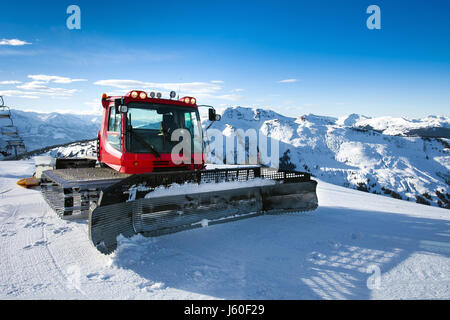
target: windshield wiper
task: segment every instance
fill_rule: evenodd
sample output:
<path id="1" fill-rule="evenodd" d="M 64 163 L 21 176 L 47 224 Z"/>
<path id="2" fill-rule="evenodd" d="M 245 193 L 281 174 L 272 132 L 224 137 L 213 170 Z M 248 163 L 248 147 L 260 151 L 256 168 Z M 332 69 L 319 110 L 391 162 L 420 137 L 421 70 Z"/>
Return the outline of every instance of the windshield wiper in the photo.
<path id="1" fill-rule="evenodd" d="M 137 138 L 138 141 L 143 144 L 154 154 L 156 158 L 161 158 L 161 156 L 159 152 L 150 144 L 133 131 L 134 130 L 130 127 L 128 131 L 136 138 Z"/>

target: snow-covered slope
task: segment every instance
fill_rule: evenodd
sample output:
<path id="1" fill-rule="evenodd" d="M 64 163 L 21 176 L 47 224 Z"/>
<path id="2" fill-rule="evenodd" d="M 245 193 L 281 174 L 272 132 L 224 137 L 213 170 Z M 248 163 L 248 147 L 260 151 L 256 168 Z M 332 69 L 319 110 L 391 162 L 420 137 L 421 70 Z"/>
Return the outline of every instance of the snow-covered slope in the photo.
<path id="1" fill-rule="evenodd" d="M 24 140 L 27 151 L 31 151 L 42 148 L 47 146 L 58 145 L 74 141 L 89 139 L 95 139 L 99 130 L 101 121 L 101 117 L 92 115 L 77 115 L 54 113 L 46 113 L 27 112 L 13 109 L 11 112 L 14 124 L 18 129 L 20 135 Z"/>
<path id="2" fill-rule="evenodd" d="M 55 147 L 50 147 L 36 150 L 36 151 L 27 154 L 26 158 L 31 158 L 37 155 L 45 155 L 57 158 L 97 158 L 96 147 L 97 145 L 96 140 L 91 140 L 89 141 L 82 141 L 70 143 Z"/>
<path id="3" fill-rule="evenodd" d="M 408 200 L 449 207 L 448 185 L 450 184 L 450 139 L 446 138 L 430 138 L 430 132 L 448 133 L 450 126 L 450 117 L 429 117 L 418 120 L 411 120 L 387 117 L 371 119 L 361 115 L 354 114 L 340 118 L 327 117 L 310 114 L 295 118 L 286 117 L 271 111 L 238 107 L 225 109 L 221 122 L 215 122 L 211 127 L 228 134 L 233 130 L 254 128 L 280 141 L 280 156 L 284 156 L 283 166 L 295 166 L 296 170 L 307 170 L 317 177 L 331 183 Z M 427 132 L 427 137 L 407 136 L 416 133 Z M 205 126 L 210 124 L 205 122 Z"/>
<path id="4" fill-rule="evenodd" d="M 109 257 L 101 255 L 89 242 L 86 221 L 63 221 L 52 212 L 37 190 L 22 189 L 16 185 L 17 179 L 31 174 L 34 170 L 32 161 L 0 162 L 0 299 L 247 299 L 426 299 L 431 298 L 450 299 L 450 248 L 448 243 L 450 218 L 448 210 L 420 205 L 340 187 L 319 181 L 318 187 L 319 209 L 309 213 L 266 216 L 149 239 L 138 236 L 132 239 L 121 239 L 117 252 Z"/>

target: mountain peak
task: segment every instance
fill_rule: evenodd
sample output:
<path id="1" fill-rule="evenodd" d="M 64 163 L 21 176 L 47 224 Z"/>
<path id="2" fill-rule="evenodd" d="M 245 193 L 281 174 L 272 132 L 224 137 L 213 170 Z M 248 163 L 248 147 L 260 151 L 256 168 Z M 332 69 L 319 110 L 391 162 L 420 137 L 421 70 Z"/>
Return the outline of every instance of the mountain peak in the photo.
<path id="1" fill-rule="evenodd" d="M 264 122 L 265 121 L 277 119 L 284 120 L 294 120 L 294 118 L 287 117 L 275 112 L 271 110 L 255 108 L 236 106 L 230 107 L 224 110 L 222 114 L 222 119 L 230 119 L 252 121 L 260 121 Z"/>

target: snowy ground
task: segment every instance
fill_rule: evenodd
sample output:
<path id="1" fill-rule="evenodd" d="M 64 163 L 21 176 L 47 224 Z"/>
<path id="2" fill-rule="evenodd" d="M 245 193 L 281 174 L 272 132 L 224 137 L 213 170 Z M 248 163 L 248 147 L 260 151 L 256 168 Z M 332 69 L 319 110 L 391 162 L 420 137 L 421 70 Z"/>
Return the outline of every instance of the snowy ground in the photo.
<path id="1" fill-rule="evenodd" d="M 350 299 L 385 299 L 450 298 L 450 214 L 448 210 L 402 201 L 319 182 L 319 209 L 312 213 L 266 216 L 169 235 L 154 239 L 136 237 L 130 240 L 123 239 L 116 253 L 108 258 L 100 254 L 89 244 L 86 221 L 63 221 L 57 218 L 44 201 L 37 190 L 24 190 L 15 185 L 17 179 L 33 173 L 33 163 L 29 161 L 0 162 L 0 299 L 63 299 L 70 298 L 93 299 Z"/>

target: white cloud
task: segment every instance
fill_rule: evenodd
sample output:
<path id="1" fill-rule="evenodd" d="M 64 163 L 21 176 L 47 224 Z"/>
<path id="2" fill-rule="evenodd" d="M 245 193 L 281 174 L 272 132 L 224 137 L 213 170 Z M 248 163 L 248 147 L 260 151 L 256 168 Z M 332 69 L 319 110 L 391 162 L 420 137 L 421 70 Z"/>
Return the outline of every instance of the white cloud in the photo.
<path id="1" fill-rule="evenodd" d="M 155 83 L 132 80 L 108 79 L 110 80 L 100 80 L 93 83 L 96 85 L 109 87 L 124 90 L 119 95 L 125 94 L 126 91 L 135 90 L 144 90 L 149 91 L 164 90 L 168 92 L 173 90 L 180 94 L 180 96 L 187 95 L 191 95 L 202 101 L 214 100 L 239 101 L 243 99 L 242 95 L 236 94 L 244 89 L 235 89 L 229 94 L 221 94 L 222 86 L 213 83 L 201 82 L 173 83 Z"/>
<path id="2" fill-rule="evenodd" d="M 41 97 L 37 96 L 30 95 L 28 96 L 24 95 L 22 96 L 18 96 L 19 98 L 32 99 L 38 99 Z"/>
<path id="3" fill-rule="evenodd" d="M 96 85 L 103 86 L 107 86 L 124 90 L 136 90 L 140 89 L 147 90 L 151 90 L 160 89 L 168 91 L 174 90 L 175 91 L 180 91 L 191 94 L 209 94 L 214 93 L 222 89 L 222 87 L 218 85 L 210 83 L 200 82 L 176 83 L 156 83 L 146 82 L 134 80 L 128 80 L 110 79 L 108 80 L 101 80 L 94 83 Z"/>
<path id="4" fill-rule="evenodd" d="M 231 90 L 231 92 L 240 92 L 244 91 L 244 89 L 239 88 Z"/>
<path id="5" fill-rule="evenodd" d="M 284 79 L 286 80 L 281 80 L 277 82 L 279 83 L 291 83 L 298 82 L 298 80 L 296 79 Z"/>
<path id="6" fill-rule="evenodd" d="M 79 90 L 74 89 L 54 88 L 46 87 L 38 90 L 31 91 L 15 90 L 6 90 L 0 91 L 0 95 L 5 96 L 12 96 L 25 97 L 29 98 L 31 95 L 35 98 L 42 96 L 46 96 L 54 98 L 57 97 L 70 97 Z"/>
<path id="7" fill-rule="evenodd" d="M 78 82 L 87 81 L 87 79 L 73 79 L 66 77 L 56 76 L 44 75 L 40 74 L 42 75 L 28 75 L 28 79 L 29 78 L 35 81 L 39 81 L 47 83 L 52 82 L 62 84 L 69 84 L 74 82 Z"/>
<path id="8" fill-rule="evenodd" d="M 57 76 L 49 75 L 28 75 L 28 78 L 33 80 L 28 82 L 23 83 L 19 81 L 5 81 L 5 83 L 10 84 L 16 84 L 16 88 L 20 90 L 10 90 L 2 91 L 4 96 L 17 96 L 22 98 L 35 99 L 39 98 L 41 96 L 47 96 L 53 98 L 67 98 L 73 96 L 74 93 L 78 91 L 77 89 L 73 89 L 54 87 L 49 86 L 50 83 L 66 84 L 70 84 L 75 82 L 86 81 L 88 80 L 84 79 L 74 79 L 66 77 Z"/>
<path id="9" fill-rule="evenodd" d="M 27 93 L 23 91 L 17 90 L 1 90 L 0 93 L 1 96 L 15 96 L 26 95 Z"/>
<path id="10" fill-rule="evenodd" d="M 69 97 L 73 95 L 73 93 L 77 92 L 79 90 L 75 89 L 71 89 L 52 87 L 46 86 L 41 83 L 43 82 L 39 82 L 34 81 L 30 82 L 17 86 L 17 88 L 25 90 L 33 90 L 31 91 L 24 91 L 25 94 L 40 95 L 52 96 Z"/>
<path id="11" fill-rule="evenodd" d="M 0 41 L 0 45 L 14 46 L 18 46 L 29 45 L 32 44 L 18 39 L 1 39 Z"/>
<path id="12" fill-rule="evenodd" d="M 49 88 L 46 86 L 45 86 L 43 82 L 35 81 L 31 81 L 33 82 L 28 82 L 17 86 L 17 88 L 27 90 L 37 90 Z"/>
<path id="13" fill-rule="evenodd" d="M 223 84 L 225 82 L 221 80 L 212 80 L 211 83 L 219 84 Z"/>
<path id="14" fill-rule="evenodd" d="M 23 83 L 19 81 L 0 81 L 0 85 L 10 85 Z"/>

